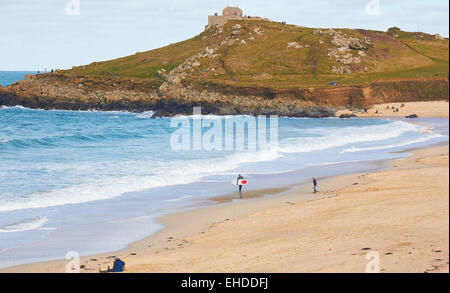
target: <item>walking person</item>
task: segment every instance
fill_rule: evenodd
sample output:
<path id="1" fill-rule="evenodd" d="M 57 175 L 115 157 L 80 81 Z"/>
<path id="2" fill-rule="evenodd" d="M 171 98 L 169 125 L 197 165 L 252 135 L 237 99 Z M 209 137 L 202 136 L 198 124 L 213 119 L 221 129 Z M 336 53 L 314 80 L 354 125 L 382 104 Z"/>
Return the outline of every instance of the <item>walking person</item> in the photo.
<path id="1" fill-rule="evenodd" d="M 242 199 L 242 182 L 239 181 L 244 179 L 244 178 L 240 173 L 237 178 L 237 180 L 236 184 L 238 185 L 239 189 L 239 194 Z"/>
<path id="2" fill-rule="evenodd" d="M 313 183 L 313 192 L 315 193 L 319 192 L 317 190 L 317 179 L 313 177 L 312 179 Z"/>

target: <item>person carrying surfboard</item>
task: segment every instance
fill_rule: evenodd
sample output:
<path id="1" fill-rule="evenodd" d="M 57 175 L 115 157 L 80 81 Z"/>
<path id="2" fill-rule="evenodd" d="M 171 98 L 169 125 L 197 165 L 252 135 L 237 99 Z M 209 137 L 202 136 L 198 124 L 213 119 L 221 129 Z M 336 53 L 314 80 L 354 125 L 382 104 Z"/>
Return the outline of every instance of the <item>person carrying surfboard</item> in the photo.
<path id="1" fill-rule="evenodd" d="M 239 174 L 237 179 L 237 183 L 236 184 L 238 185 L 239 189 L 239 193 L 241 193 L 242 189 L 242 185 L 243 187 L 241 180 L 245 179 L 244 178 L 241 174 Z"/>

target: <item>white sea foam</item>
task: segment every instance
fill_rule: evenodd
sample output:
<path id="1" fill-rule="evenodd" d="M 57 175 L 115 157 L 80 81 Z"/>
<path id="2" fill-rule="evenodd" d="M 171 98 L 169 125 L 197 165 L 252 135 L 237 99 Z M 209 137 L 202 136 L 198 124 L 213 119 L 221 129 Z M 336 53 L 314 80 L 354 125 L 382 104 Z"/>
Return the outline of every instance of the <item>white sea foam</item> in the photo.
<path id="1" fill-rule="evenodd" d="M 185 196 L 173 199 L 165 200 L 167 202 L 173 202 L 180 201 L 190 198 L 194 197 L 192 195 L 188 195 L 186 196 Z"/>
<path id="2" fill-rule="evenodd" d="M 145 111 L 147 112 L 143 112 L 136 115 L 136 118 L 141 119 L 148 119 L 153 117 L 151 116 L 153 116 L 155 112 L 153 111 Z"/>
<path id="3" fill-rule="evenodd" d="M 225 157 L 193 160 L 175 160 L 168 162 L 154 162 L 148 166 L 144 157 L 142 163 L 136 164 L 136 161 L 117 161 L 105 163 L 98 162 L 84 165 L 74 164 L 71 172 L 83 174 L 87 169 L 98 175 L 85 181 L 85 183 L 65 188 L 59 188 L 37 193 L 24 197 L 10 198 L 0 201 L 0 212 L 74 204 L 110 199 L 134 191 L 151 189 L 152 188 L 197 182 L 210 175 L 228 173 L 239 169 L 242 164 L 272 161 L 281 158 L 287 153 L 302 153 L 342 146 L 352 143 L 362 142 L 381 141 L 397 137 L 409 131 L 418 133 L 422 127 L 400 121 L 396 121 L 387 124 L 358 127 L 348 127 L 340 128 L 336 127 L 326 130 L 319 128 L 304 130 L 318 136 L 302 138 L 295 141 L 281 142 L 279 146 L 254 152 L 250 151 L 235 153 Z M 121 174 L 109 174 L 106 170 L 120 170 Z M 46 165 L 45 169 L 51 169 L 53 165 Z"/>
<path id="4" fill-rule="evenodd" d="M 369 151 L 394 148 L 401 147 L 413 144 L 425 142 L 436 138 L 440 138 L 444 136 L 437 134 L 432 134 L 425 137 L 421 137 L 416 139 L 400 143 L 395 144 L 391 144 L 378 146 L 361 148 L 355 147 L 347 148 L 341 151 L 341 153 L 368 151 Z"/>
<path id="5" fill-rule="evenodd" d="M 45 217 L 39 217 L 30 219 L 26 219 L 22 221 L 4 226 L 0 228 L 0 233 L 4 233 L 19 232 L 31 230 L 52 230 L 55 228 L 44 228 L 43 226 L 47 223 L 48 219 L 48 218 L 44 216 Z"/>
<path id="6" fill-rule="evenodd" d="M 364 127 L 326 128 L 325 130 L 320 128 L 306 130 L 304 131 L 319 135 L 318 137 L 305 137 L 297 139 L 295 143 L 282 147 L 281 150 L 284 153 L 300 153 L 316 151 L 328 149 L 336 147 L 344 146 L 348 144 L 365 142 L 380 141 L 395 138 L 409 131 L 417 132 L 423 129 L 423 127 L 400 121 L 396 121 L 388 124 L 378 125 L 372 125 Z"/>
<path id="7" fill-rule="evenodd" d="M 199 181 L 204 177 L 226 171 L 228 171 L 238 168 L 240 164 L 274 160 L 282 156 L 276 148 L 275 149 L 263 150 L 256 152 L 244 152 L 230 155 L 226 158 L 212 159 L 206 159 L 191 161 L 182 161 L 167 163 L 161 163 L 152 169 L 158 170 L 153 174 L 145 176 L 133 175 L 106 177 L 88 183 L 60 189 L 55 189 L 8 201 L 0 202 L 0 212 L 25 209 L 41 208 L 71 204 L 75 204 L 108 199 L 116 197 L 128 192 L 143 190 L 159 187 L 191 183 Z M 148 174 L 147 166 L 133 166 L 133 170 L 128 173 L 135 174 Z M 127 161 L 120 164 L 127 165 Z"/>
<path id="8" fill-rule="evenodd" d="M 1 106 L 1 109 L 9 109 L 13 108 L 22 109 L 30 109 L 19 105 L 13 106 L 3 106 L 5 105 Z"/>
<path id="9" fill-rule="evenodd" d="M 31 111 L 58 112 L 63 112 L 90 113 L 96 113 L 117 114 L 130 114 L 134 115 L 136 113 L 123 110 L 114 110 L 104 111 L 95 109 L 81 110 L 75 110 L 55 109 L 56 108 L 51 109 L 33 108 L 25 107 L 20 105 L 12 106 L 6 106 L 2 105 L 0 109 L 14 109 L 12 108 Z"/>

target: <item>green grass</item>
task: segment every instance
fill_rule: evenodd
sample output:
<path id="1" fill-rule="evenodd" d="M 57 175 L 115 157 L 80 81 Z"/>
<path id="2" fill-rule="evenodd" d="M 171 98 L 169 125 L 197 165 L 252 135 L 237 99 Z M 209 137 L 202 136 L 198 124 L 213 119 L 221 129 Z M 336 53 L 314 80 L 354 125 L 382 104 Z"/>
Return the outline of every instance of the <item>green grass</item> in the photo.
<path id="1" fill-rule="evenodd" d="M 240 86 L 262 86 L 276 88 L 289 88 L 293 87 L 306 88 L 312 87 L 319 88 L 328 87 L 329 81 L 336 81 L 341 85 L 364 86 L 375 80 L 386 79 L 418 78 L 436 76 L 447 77 L 449 73 L 449 49 L 448 40 L 436 40 L 433 36 L 420 33 L 410 33 L 399 31 L 398 38 L 384 32 L 364 30 L 338 29 L 348 35 L 362 39 L 366 36 L 371 36 L 373 45 L 367 50 L 368 55 L 360 66 L 353 68 L 353 73 L 349 75 L 337 75 L 331 73 L 331 67 L 343 65 L 326 55 L 332 47 L 330 36 L 322 34 L 315 35 L 312 28 L 299 27 L 292 25 L 282 25 L 278 23 L 253 20 L 249 21 L 231 21 L 226 24 L 221 35 L 216 35 L 214 27 L 191 39 L 158 49 L 104 62 L 99 62 L 65 71 L 65 74 L 87 76 L 102 76 L 109 77 L 108 73 L 117 74 L 119 79 L 134 79 L 158 82 L 157 71 L 162 68 L 170 71 L 189 57 L 207 48 L 218 48 L 219 57 L 201 59 L 201 66 L 191 73 L 189 79 L 194 82 L 207 81 L 211 83 Z M 243 25 L 237 38 L 247 40 L 246 45 L 219 46 L 224 39 L 231 36 L 232 27 L 238 23 Z M 296 42 L 309 48 L 296 49 L 287 47 L 288 42 Z M 264 31 L 262 36 L 257 35 L 253 30 L 257 26 Z M 217 71 L 207 71 L 207 79 L 203 75 L 204 71 L 215 67 Z M 370 67 L 369 73 L 363 70 L 364 66 Z M 250 35 L 256 39 L 249 42 Z"/>

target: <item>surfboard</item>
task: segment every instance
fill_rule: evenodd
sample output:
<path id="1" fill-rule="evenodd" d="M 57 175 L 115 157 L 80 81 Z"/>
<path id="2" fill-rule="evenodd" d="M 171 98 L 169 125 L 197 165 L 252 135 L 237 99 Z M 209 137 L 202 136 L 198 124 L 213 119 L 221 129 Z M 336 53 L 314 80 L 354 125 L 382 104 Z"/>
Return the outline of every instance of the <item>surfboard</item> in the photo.
<path id="1" fill-rule="evenodd" d="M 238 185 L 246 185 L 248 182 L 248 180 L 244 179 L 239 179 L 238 182 L 237 186 Z"/>

